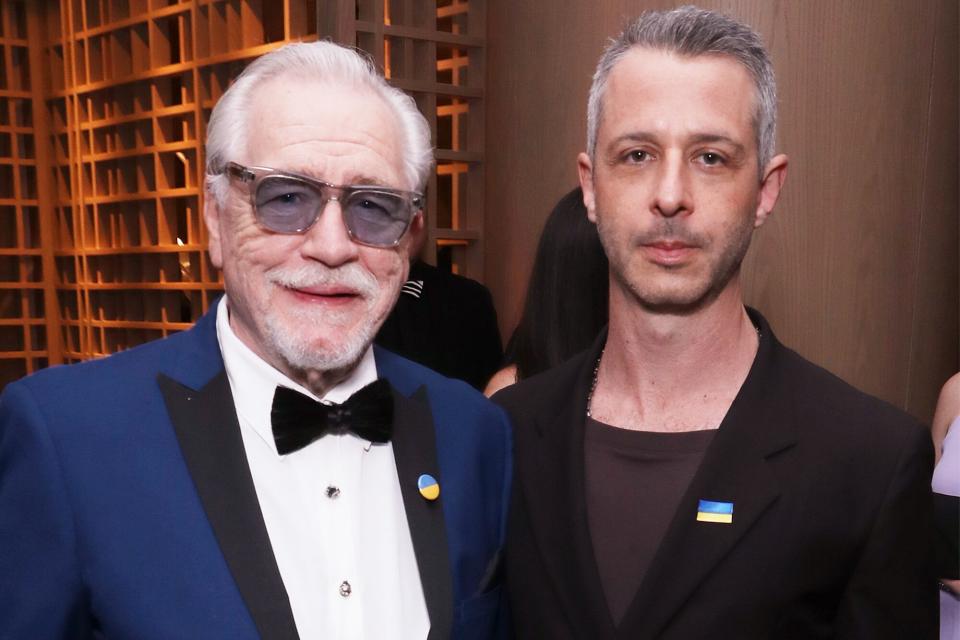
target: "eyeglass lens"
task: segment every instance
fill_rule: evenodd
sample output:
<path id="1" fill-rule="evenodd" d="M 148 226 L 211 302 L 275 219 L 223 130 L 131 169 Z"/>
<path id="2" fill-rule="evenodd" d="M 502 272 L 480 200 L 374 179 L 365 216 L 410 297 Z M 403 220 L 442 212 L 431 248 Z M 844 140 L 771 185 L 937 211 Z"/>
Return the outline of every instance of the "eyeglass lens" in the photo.
<path id="1" fill-rule="evenodd" d="M 256 215 L 261 224 L 270 230 L 281 233 L 300 233 L 310 227 L 321 213 L 326 200 L 323 187 L 289 176 L 271 176 L 262 179 L 256 189 L 255 198 Z M 346 189 L 340 202 L 345 223 L 352 237 L 359 242 L 379 246 L 393 246 L 405 231 L 414 212 L 410 203 L 400 195 L 373 189 L 361 189 Z"/>

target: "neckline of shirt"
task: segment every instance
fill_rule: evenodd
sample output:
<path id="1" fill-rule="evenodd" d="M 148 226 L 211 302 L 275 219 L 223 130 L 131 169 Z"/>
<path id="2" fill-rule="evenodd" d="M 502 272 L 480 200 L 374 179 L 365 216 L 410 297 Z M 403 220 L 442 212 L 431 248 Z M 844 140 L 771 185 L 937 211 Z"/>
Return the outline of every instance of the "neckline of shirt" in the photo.
<path id="1" fill-rule="evenodd" d="M 377 379 L 376 365 L 371 345 L 367 348 L 359 363 L 347 378 L 319 397 L 269 364 L 243 343 L 229 325 L 229 298 L 225 294 L 218 304 L 216 325 L 218 342 L 231 388 L 238 417 L 242 423 L 246 423 L 276 452 L 276 447 L 273 437 L 270 415 L 275 387 L 282 386 L 295 390 L 325 404 L 341 403 L 358 390 Z"/>

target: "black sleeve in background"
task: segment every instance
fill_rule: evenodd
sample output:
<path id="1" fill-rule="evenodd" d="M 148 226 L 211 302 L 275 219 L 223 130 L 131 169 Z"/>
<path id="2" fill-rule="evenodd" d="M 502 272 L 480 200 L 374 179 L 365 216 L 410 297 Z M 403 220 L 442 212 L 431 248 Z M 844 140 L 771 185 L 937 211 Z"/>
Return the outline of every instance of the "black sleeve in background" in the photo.
<path id="1" fill-rule="evenodd" d="M 478 282 L 442 271 L 426 263 L 417 262 L 412 266 L 409 279 L 423 281 L 422 290 L 418 298 L 402 292 L 397 304 L 378 334 L 376 341 L 380 346 L 434 370 L 448 377 L 463 380 L 482 391 L 493 374 L 500 368 L 503 354 L 496 312 L 490 292 Z"/>
<path id="2" fill-rule="evenodd" d="M 476 334 L 470 357 L 476 363 L 468 381 L 472 386 L 482 391 L 491 378 L 500 369 L 503 358 L 503 350 L 496 311 L 491 294 L 486 288 L 478 284 L 478 290 L 475 298 L 477 305 L 472 314 L 476 325 Z"/>
<path id="3" fill-rule="evenodd" d="M 939 578 L 954 580 L 960 579 L 960 497 L 945 495 L 933 492 L 934 506 L 934 518 L 936 529 L 936 543 L 935 547 L 937 572 Z"/>

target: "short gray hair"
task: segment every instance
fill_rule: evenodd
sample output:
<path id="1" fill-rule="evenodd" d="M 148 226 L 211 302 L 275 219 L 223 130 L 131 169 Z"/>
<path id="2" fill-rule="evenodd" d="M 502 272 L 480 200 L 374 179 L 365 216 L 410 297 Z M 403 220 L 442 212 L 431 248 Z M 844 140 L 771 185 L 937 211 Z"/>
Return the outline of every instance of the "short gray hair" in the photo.
<path id="1" fill-rule="evenodd" d="M 598 62 L 589 95 L 588 108 L 587 153 L 594 160 L 598 132 L 603 113 L 603 99 L 609 75 L 617 63 L 635 46 L 670 52 L 682 56 L 721 55 L 730 56 L 746 68 L 754 82 L 757 94 L 757 103 L 753 121 L 761 171 L 774 154 L 775 147 L 777 110 L 776 83 L 771 61 L 759 35 L 748 26 L 725 15 L 691 6 L 684 6 L 670 11 L 648 12 L 630 22 L 619 36 L 611 40 Z"/>
<path id="2" fill-rule="evenodd" d="M 248 127 L 259 125 L 247 121 L 251 100 L 258 86 L 272 79 L 288 74 L 293 77 L 329 82 L 369 90 L 382 99 L 396 116 L 403 156 L 405 188 L 419 191 L 425 187 L 433 162 L 433 154 L 430 142 L 430 128 L 411 97 L 402 91 L 389 85 L 365 53 L 327 41 L 291 43 L 264 55 L 248 65 L 214 106 L 207 128 L 206 151 L 206 183 L 211 194 L 222 204 L 226 191 L 226 178 L 222 174 L 226 163 L 237 158 L 246 143 Z"/>

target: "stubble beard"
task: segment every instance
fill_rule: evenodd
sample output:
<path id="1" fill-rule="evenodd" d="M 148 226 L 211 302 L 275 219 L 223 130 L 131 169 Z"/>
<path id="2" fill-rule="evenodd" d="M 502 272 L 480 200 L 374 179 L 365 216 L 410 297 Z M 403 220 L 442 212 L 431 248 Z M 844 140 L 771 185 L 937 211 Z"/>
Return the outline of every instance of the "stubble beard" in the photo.
<path id="1" fill-rule="evenodd" d="M 640 246 L 661 239 L 679 240 L 698 247 L 700 251 L 708 252 L 718 239 L 690 232 L 674 219 L 662 219 L 655 228 L 633 235 L 628 241 L 624 241 L 602 224 L 603 216 L 597 215 L 598 232 L 609 261 L 613 284 L 618 287 L 641 308 L 652 313 L 676 315 L 691 315 L 707 306 L 723 292 L 740 269 L 750 245 L 753 229 L 752 217 L 744 216 L 744 221 L 722 239 L 724 243 L 717 256 L 707 264 L 707 273 L 693 281 L 676 285 L 671 283 L 658 287 L 656 283 L 643 281 L 647 276 L 642 273 L 632 273 L 630 267 L 630 253 L 637 251 Z M 680 271 L 683 267 L 672 268 L 655 266 L 665 272 L 658 275 L 658 279 L 669 277 L 666 272 Z"/>

